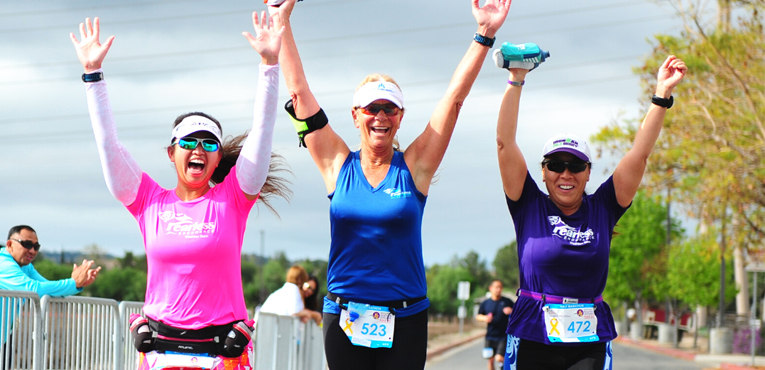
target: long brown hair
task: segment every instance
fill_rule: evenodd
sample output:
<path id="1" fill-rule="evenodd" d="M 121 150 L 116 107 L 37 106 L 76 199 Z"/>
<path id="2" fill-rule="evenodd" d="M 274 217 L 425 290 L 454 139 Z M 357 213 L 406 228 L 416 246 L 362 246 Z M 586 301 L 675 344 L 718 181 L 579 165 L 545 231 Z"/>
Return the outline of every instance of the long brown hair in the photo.
<path id="1" fill-rule="evenodd" d="M 291 173 L 286 162 L 282 156 L 275 153 L 271 153 L 271 157 L 268 174 L 264 185 L 262 186 L 259 198 L 266 207 L 274 214 L 279 215 L 270 203 L 274 197 L 281 197 L 288 201 L 292 193 L 288 186 L 291 182 L 283 177 L 276 175 L 282 172 Z M 236 164 L 238 158 L 244 141 L 250 132 L 248 131 L 237 136 L 226 136 L 221 146 L 221 159 L 210 180 L 210 187 L 222 182 Z M 222 132 L 222 127 L 218 120 L 208 114 L 201 112 L 190 112 L 178 116 L 173 123 L 173 128 L 177 126 L 184 118 L 194 115 L 202 116 L 209 119 L 215 123 Z"/>

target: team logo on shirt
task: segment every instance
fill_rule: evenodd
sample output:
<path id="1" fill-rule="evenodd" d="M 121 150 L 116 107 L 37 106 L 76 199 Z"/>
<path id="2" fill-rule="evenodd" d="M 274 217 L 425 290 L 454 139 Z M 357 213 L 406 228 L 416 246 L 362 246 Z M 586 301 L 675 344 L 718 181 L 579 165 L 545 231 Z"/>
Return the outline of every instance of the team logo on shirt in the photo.
<path id="1" fill-rule="evenodd" d="M 410 197 L 412 192 L 408 191 L 402 191 L 398 189 L 394 188 L 389 188 L 384 190 L 384 193 L 389 194 L 391 198 L 391 199 L 398 198 Z"/>
<path id="2" fill-rule="evenodd" d="M 177 214 L 172 211 L 165 211 L 158 214 L 159 219 L 164 223 L 163 228 L 166 234 L 184 235 L 188 238 L 203 237 L 204 234 L 211 234 L 215 232 L 216 226 L 216 222 L 195 222 L 191 217 L 184 214 Z"/>
<path id="3" fill-rule="evenodd" d="M 581 231 L 565 224 L 559 216 L 548 216 L 548 220 L 553 227 L 553 235 L 565 240 L 572 245 L 579 246 L 591 243 L 594 238 L 594 233 L 591 228 L 585 231 Z"/>

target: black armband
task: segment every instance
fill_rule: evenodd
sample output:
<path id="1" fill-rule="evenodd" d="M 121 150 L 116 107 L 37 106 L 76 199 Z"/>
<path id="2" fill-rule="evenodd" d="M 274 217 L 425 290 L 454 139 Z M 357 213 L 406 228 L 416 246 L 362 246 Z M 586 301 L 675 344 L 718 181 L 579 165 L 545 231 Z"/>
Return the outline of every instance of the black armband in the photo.
<path id="1" fill-rule="evenodd" d="M 314 131 L 322 128 L 328 124 L 328 119 L 322 108 L 315 114 L 305 119 L 298 119 L 296 116 L 292 100 L 290 98 L 285 105 L 285 110 L 289 113 L 299 138 L 299 146 L 306 147 L 304 139 L 306 135 Z"/>

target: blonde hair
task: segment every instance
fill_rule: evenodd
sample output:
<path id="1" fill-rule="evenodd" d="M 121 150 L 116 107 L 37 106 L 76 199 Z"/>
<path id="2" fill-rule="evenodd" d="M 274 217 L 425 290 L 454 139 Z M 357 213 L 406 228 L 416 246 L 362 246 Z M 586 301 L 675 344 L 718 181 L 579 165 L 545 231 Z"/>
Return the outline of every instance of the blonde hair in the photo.
<path id="1" fill-rule="evenodd" d="M 302 289 L 302 285 L 308 280 L 308 275 L 305 269 L 301 266 L 297 265 L 292 265 L 287 272 L 286 278 L 286 282 L 295 284 Z"/>
<path id="2" fill-rule="evenodd" d="M 393 78 L 388 75 L 377 73 L 373 73 L 366 76 L 356 88 L 355 91 L 358 91 L 361 87 L 370 82 L 381 81 L 389 82 L 394 84 L 401 90 L 400 86 Z M 397 138 L 398 137 L 394 137 L 393 142 L 393 147 L 395 151 L 401 151 L 399 142 Z M 351 107 L 355 109 L 357 107 Z"/>
<path id="3" fill-rule="evenodd" d="M 401 89 L 400 85 L 390 76 L 378 73 L 373 73 L 366 76 L 362 81 L 356 88 L 355 91 L 358 91 L 361 87 L 370 82 L 381 81 L 389 82 L 394 84 Z"/>

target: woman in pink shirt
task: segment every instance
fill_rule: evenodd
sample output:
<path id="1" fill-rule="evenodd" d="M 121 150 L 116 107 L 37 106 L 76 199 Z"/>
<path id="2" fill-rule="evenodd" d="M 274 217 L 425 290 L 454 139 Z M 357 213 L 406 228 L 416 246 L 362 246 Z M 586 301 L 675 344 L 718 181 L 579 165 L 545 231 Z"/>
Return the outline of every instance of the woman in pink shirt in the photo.
<path id="1" fill-rule="evenodd" d="M 253 126 L 249 133 L 224 141 L 219 122 L 207 114 L 196 112 L 181 115 L 174 122 L 167 154 L 177 172 L 177 186 L 170 190 L 162 188 L 140 168 L 118 140 L 101 65 L 114 39 L 113 35 L 100 44 L 98 18 L 80 25 L 80 42 L 72 33 L 71 38 L 83 67 L 89 111 L 107 185 L 110 191 L 135 216 L 143 235 L 148 264 L 147 291 L 143 310 L 151 329 L 159 334 L 156 339 L 146 339 L 138 369 L 147 369 L 164 360 L 166 351 L 184 351 L 208 353 L 214 368 L 238 369 L 252 364 L 252 343 L 234 349 L 221 347 L 227 335 L 236 324 L 248 319 L 240 273 L 241 250 L 247 218 L 251 209 L 260 196 L 268 208 L 267 196 L 287 196 L 289 192 L 283 179 L 268 175 L 272 164 L 271 144 L 277 108 L 278 82 L 278 60 L 282 31 L 273 29 L 273 21 L 264 14 L 260 20 L 255 11 L 253 21 L 257 37 L 244 32 L 251 45 L 261 56 Z M 189 345 L 178 345 L 176 339 L 187 341 Z"/>

